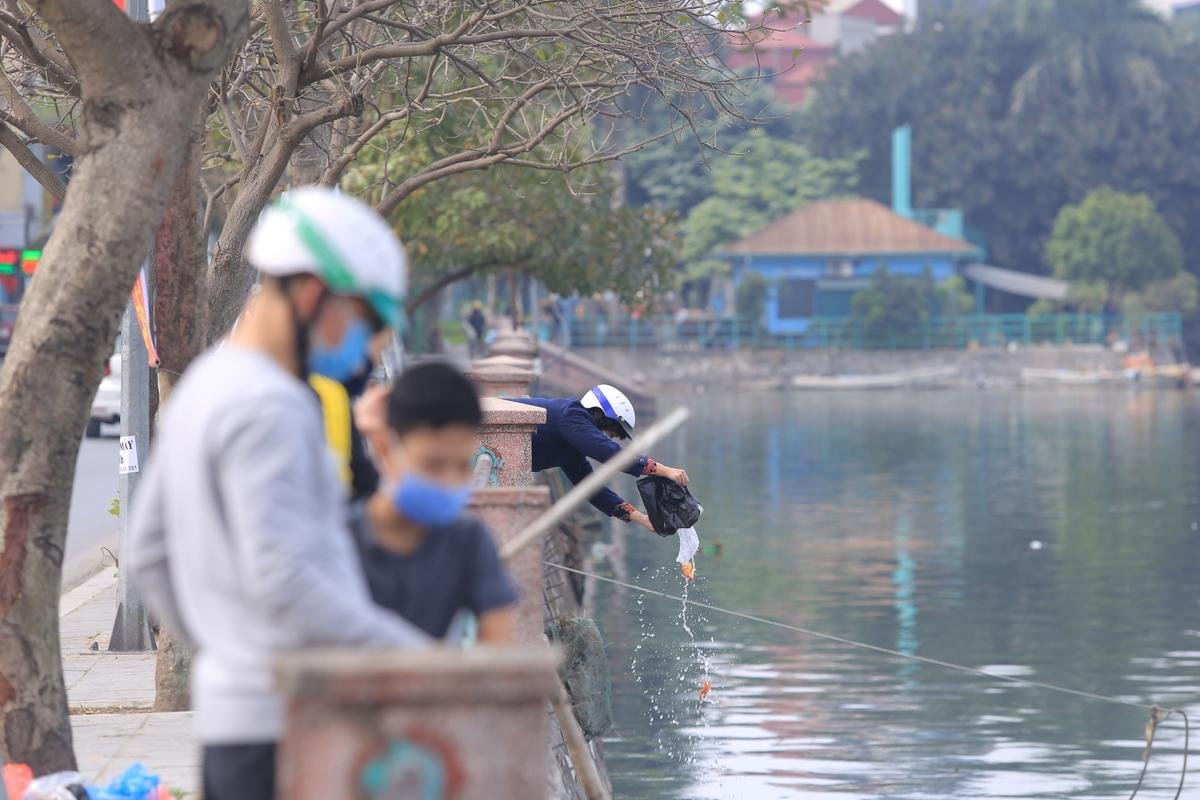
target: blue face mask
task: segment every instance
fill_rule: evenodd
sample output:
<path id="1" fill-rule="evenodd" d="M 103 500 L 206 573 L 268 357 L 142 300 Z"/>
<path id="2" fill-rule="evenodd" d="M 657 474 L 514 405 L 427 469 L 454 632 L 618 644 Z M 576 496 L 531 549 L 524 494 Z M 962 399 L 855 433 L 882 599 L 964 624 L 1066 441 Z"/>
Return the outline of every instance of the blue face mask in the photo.
<path id="1" fill-rule="evenodd" d="M 393 505 L 398 512 L 413 522 L 424 526 L 447 525 L 459 516 L 471 496 L 472 487 L 468 485 L 457 488 L 447 488 L 422 476 L 410 473 L 404 477 L 392 491 Z"/>
<path id="2" fill-rule="evenodd" d="M 346 381 L 359 372 L 368 359 L 371 331 L 367 323 L 359 318 L 348 325 L 341 343 L 333 347 L 326 347 L 314 343 L 310 348 L 308 358 L 308 367 L 310 371 L 340 382 Z"/>

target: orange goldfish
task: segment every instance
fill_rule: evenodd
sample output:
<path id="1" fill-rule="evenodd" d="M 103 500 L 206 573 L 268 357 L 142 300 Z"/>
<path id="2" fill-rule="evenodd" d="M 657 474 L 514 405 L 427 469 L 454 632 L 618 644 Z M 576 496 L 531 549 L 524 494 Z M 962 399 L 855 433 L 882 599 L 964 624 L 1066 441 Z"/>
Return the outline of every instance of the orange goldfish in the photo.
<path id="1" fill-rule="evenodd" d="M 712 689 L 712 683 L 708 680 L 704 680 L 699 691 L 699 699 L 704 700 L 710 693 Z"/>
<path id="2" fill-rule="evenodd" d="M 695 579 L 695 569 L 694 562 L 688 560 L 688 562 L 681 564 L 681 573 L 689 582 Z"/>

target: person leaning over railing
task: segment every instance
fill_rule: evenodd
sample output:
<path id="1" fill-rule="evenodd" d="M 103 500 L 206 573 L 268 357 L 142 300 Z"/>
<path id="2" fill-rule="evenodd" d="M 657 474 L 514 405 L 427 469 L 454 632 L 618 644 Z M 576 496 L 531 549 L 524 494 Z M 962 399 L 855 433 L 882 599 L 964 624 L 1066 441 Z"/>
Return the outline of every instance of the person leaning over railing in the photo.
<path id="1" fill-rule="evenodd" d="M 581 399 L 567 398 L 504 398 L 514 402 L 540 407 L 546 410 L 547 420 L 536 429 L 532 436 L 532 470 L 536 472 L 560 467 L 573 484 L 578 484 L 593 471 L 588 459 L 604 462 L 620 451 L 619 440 L 629 439 L 633 434 L 636 418 L 634 407 L 624 393 L 609 385 L 601 384 L 588 391 Z M 590 499 L 592 505 L 606 515 L 638 524 L 653 532 L 654 528 L 648 517 L 614 492 L 606 488 Z M 643 455 L 626 472 L 632 476 L 663 475 L 685 487 L 688 483 L 688 476 L 685 470 L 668 466 Z"/>

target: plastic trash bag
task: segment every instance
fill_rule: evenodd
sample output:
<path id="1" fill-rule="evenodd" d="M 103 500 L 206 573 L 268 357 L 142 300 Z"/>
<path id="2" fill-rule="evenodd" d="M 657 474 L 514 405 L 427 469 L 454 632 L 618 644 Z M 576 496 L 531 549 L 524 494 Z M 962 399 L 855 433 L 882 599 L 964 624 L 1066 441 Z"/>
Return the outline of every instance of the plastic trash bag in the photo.
<path id="1" fill-rule="evenodd" d="M 699 519 L 703 509 L 686 487 L 681 487 L 675 481 L 662 476 L 653 475 L 639 478 L 637 484 L 647 515 L 659 536 L 672 536 L 679 530 L 693 527 Z"/>
<path id="2" fill-rule="evenodd" d="M 88 800 L 89 794 L 84 786 L 84 779 L 80 773 L 71 771 L 54 773 L 33 780 L 25 790 L 21 800 Z"/>
<path id="3" fill-rule="evenodd" d="M 677 558 L 677 563 L 684 564 L 691 562 L 699 549 L 700 544 L 698 534 L 694 527 L 689 527 L 678 530 L 679 548 L 679 552 Z"/>
<path id="4" fill-rule="evenodd" d="M 156 800 L 161 796 L 158 776 L 149 772 L 141 763 L 135 763 L 105 787 L 89 787 L 89 800 Z"/>

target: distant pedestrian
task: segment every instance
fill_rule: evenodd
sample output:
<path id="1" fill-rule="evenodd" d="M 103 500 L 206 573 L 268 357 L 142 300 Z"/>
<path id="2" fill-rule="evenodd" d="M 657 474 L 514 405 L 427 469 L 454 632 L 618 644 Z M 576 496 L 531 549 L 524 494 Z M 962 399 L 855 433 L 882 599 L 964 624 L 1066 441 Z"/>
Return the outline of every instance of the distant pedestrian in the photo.
<path id="1" fill-rule="evenodd" d="M 550 335 L 551 341 L 565 346 L 565 341 L 564 318 L 557 297 L 551 297 L 546 300 L 543 307 L 550 320 Z"/>
<path id="2" fill-rule="evenodd" d="M 331 190 L 312 188 L 290 192 L 263 214 L 251 234 L 246 257 L 261 272 L 260 286 L 228 341 L 198 358 L 178 385 L 165 409 L 156 444 L 133 508 L 133 527 L 121 564 L 163 625 L 190 643 L 193 649 L 192 688 L 197 736 L 203 748 L 203 794 L 206 800 L 261 800 L 275 796 L 276 743 L 282 732 L 283 711 L 272 673 L 274 660 L 287 650 L 326 645 L 415 646 L 430 641 L 421 631 L 372 603 L 345 522 L 345 493 L 327 452 L 320 407 L 304 375 L 362 359 L 375 331 L 397 322 L 405 272 L 404 252 L 385 222 L 361 202 Z"/>
<path id="3" fill-rule="evenodd" d="M 487 321 L 482 302 L 474 301 L 468 314 L 467 321 L 470 329 L 474 334 L 472 342 L 471 353 L 472 357 L 481 357 L 485 352 Z"/>

